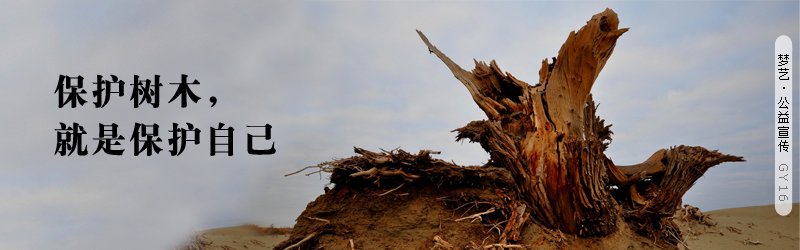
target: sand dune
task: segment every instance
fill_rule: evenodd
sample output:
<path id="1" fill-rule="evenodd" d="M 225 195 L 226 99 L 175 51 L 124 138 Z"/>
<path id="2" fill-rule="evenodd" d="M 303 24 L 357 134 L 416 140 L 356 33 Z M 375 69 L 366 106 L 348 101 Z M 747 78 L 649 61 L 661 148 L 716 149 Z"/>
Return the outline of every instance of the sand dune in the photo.
<path id="1" fill-rule="evenodd" d="M 694 225 L 679 222 L 687 244 L 690 249 L 798 249 L 800 240 L 800 220 L 797 219 L 800 208 L 796 202 L 793 206 L 792 213 L 787 218 L 777 215 L 772 205 L 764 206 L 748 207 L 725 209 L 705 212 L 706 215 L 710 215 L 712 220 L 716 222 L 716 226 Z"/>
<path id="2" fill-rule="evenodd" d="M 792 214 L 787 217 L 782 217 L 776 214 L 772 205 L 725 209 L 706 212 L 703 214 L 710 215 L 711 221 L 716 224 L 711 226 L 689 221 L 676 220 L 680 226 L 686 241 L 685 249 L 723 249 L 727 250 L 738 249 L 798 249 L 800 241 L 800 222 L 798 215 L 800 208 L 799 204 L 794 204 Z M 267 234 L 252 225 L 212 229 L 201 232 L 198 237 L 197 247 L 201 249 L 225 250 L 242 249 L 271 249 L 276 245 L 287 238 L 287 236 Z"/>

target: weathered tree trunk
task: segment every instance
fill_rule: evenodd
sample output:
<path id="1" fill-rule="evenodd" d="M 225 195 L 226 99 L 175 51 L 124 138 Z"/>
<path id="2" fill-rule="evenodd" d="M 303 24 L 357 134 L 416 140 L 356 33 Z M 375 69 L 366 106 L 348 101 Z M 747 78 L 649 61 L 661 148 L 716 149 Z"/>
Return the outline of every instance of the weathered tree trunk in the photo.
<path id="1" fill-rule="evenodd" d="M 515 240 L 522 225 L 528 219 L 554 229 L 583 236 L 600 236 L 615 232 L 619 218 L 637 222 L 642 233 L 653 233 L 652 228 L 662 226 L 661 218 L 672 215 L 682 196 L 707 169 L 722 162 L 744 160 L 740 157 L 722 154 L 699 147 L 680 147 L 660 150 L 644 163 L 626 167 L 616 166 L 605 156 L 604 151 L 611 139 L 610 126 L 594 114 L 596 107 L 589 92 L 612 52 L 618 38 L 629 29 L 617 27 L 619 22 L 615 12 L 607 9 L 593 16 L 579 31 L 570 33 L 553 62 L 544 59 L 539 74 L 539 83 L 532 86 L 500 70 L 494 60 L 488 64 L 476 61 L 476 68 L 471 71 L 464 70 L 439 50 L 418 30 L 420 36 L 431 52 L 444 62 L 458 80 L 462 82 L 478 105 L 487 114 L 488 120 L 474 121 L 462 128 L 456 129 L 458 140 L 465 139 L 480 143 L 483 148 L 490 153 L 490 164 L 509 169 L 516 184 L 515 201 L 510 203 L 513 223 L 507 223 L 505 237 Z"/>

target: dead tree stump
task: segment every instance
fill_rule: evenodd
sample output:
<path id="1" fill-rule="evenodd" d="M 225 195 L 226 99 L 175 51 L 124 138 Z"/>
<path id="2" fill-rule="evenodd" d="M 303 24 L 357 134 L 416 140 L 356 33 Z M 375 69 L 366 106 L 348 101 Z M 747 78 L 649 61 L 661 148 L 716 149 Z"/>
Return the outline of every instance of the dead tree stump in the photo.
<path id="1" fill-rule="evenodd" d="M 516 239 L 526 220 L 568 233 L 583 236 L 604 236 L 616 231 L 621 217 L 643 234 L 676 242 L 680 239 L 670 235 L 677 229 L 671 222 L 663 219 L 673 215 L 684 193 L 711 167 L 724 162 L 743 161 L 742 157 L 728 155 L 698 147 L 680 146 L 659 150 L 643 163 L 630 166 L 617 166 L 603 154 L 611 140 L 610 126 L 595 114 L 596 107 L 590 93 L 596 79 L 613 52 L 617 39 L 629 29 L 619 27 L 618 15 L 610 8 L 592 17 L 579 31 L 570 33 L 553 61 L 543 60 L 539 75 L 539 83 L 532 86 L 501 70 L 494 61 L 487 63 L 476 61 L 473 71 L 464 70 L 433 45 L 422 32 L 417 31 L 427 48 L 440 59 L 467 89 L 478 106 L 487 116 L 488 120 L 474 121 L 457 130 L 457 140 L 467 139 L 479 143 L 491 156 L 489 164 L 509 170 L 515 183 L 514 200 L 508 205 L 513 214 L 510 219 L 517 219 L 519 223 L 507 223 L 504 234 L 507 239 Z"/>

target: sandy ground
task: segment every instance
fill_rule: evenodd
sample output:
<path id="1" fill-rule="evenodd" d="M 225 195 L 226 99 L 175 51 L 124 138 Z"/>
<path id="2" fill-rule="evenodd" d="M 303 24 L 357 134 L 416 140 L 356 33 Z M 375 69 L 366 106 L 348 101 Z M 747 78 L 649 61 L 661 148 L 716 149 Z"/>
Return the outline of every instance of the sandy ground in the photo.
<path id="1" fill-rule="evenodd" d="M 791 216 L 783 217 L 776 214 L 772 205 L 766 206 L 735 208 L 703 212 L 718 224 L 710 226 L 696 224 L 692 225 L 685 223 L 679 222 L 686 239 L 686 249 L 723 249 L 727 250 L 740 249 L 800 249 L 800 221 L 798 217 L 800 206 L 794 204 Z M 238 226 L 213 229 L 202 231 L 199 238 L 207 245 L 202 249 L 224 250 L 255 249 L 270 249 L 288 237 L 283 235 L 266 235 L 253 226 Z"/>
<path id="2" fill-rule="evenodd" d="M 204 243 L 203 250 L 233 250 L 246 249 L 250 250 L 261 249 L 271 249 L 276 245 L 288 238 L 288 235 L 271 235 L 265 234 L 252 225 L 221 228 L 207 230 L 202 232 L 199 237 Z"/>
<path id="3" fill-rule="evenodd" d="M 698 225 L 692 228 L 692 233 L 685 230 L 686 225 L 681 226 L 689 249 L 800 249 L 800 221 L 798 217 L 800 207 L 796 202 L 791 213 L 787 218 L 777 215 L 772 205 L 764 206 L 724 209 L 706 212 L 718 224 L 713 227 Z"/>

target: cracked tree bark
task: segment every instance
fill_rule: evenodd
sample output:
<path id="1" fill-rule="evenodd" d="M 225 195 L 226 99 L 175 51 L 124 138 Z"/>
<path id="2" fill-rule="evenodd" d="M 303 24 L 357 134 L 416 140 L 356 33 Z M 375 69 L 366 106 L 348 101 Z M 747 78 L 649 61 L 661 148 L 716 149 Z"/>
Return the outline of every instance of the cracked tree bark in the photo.
<path id="1" fill-rule="evenodd" d="M 417 32 L 429 50 L 439 58 L 468 90 L 474 100 L 487 116 L 488 120 L 474 121 L 457 130 L 457 140 L 467 139 L 479 143 L 491 156 L 489 164 L 506 168 L 511 172 L 517 188 L 515 196 L 524 205 L 521 214 L 530 215 L 530 221 L 555 229 L 582 236 L 602 236 L 616 231 L 620 217 L 637 225 L 637 229 L 644 234 L 659 233 L 650 229 L 668 226 L 662 219 L 673 214 L 682 196 L 707 169 L 722 162 L 743 161 L 741 157 L 727 155 L 697 147 L 682 146 L 659 150 L 648 161 L 632 166 L 617 166 L 603 154 L 611 139 L 610 125 L 595 115 L 596 106 L 590 94 L 591 88 L 613 51 L 618 38 L 629 29 L 618 27 L 619 21 L 614 11 L 607 9 L 592 17 L 579 31 L 570 33 L 553 61 L 543 60 L 539 75 L 539 83 L 532 86 L 501 70 L 493 60 L 488 64 L 475 60 L 476 67 L 471 71 L 464 70 L 433 45 L 422 32 Z"/>

